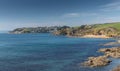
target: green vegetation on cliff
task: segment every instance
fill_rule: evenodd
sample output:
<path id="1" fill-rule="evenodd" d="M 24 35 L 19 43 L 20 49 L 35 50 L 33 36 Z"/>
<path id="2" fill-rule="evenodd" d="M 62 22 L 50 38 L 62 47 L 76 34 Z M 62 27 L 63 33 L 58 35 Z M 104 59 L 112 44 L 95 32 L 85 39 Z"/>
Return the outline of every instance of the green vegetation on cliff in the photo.
<path id="1" fill-rule="evenodd" d="M 35 27 L 21 28 L 14 29 L 14 30 L 9 33 L 12 33 L 18 34 L 25 33 L 51 33 L 51 32 L 56 35 L 62 35 L 71 36 L 75 36 L 79 37 L 87 35 L 104 35 L 108 37 L 115 37 L 120 35 L 120 22 L 116 22 L 118 23 L 111 23 L 99 24 L 87 25 L 83 25 L 74 27 L 64 26 L 60 26 L 46 27 Z"/>
<path id="2" fill-rule="evenodd" d="M 68 28 L 64 28 L 55 32 L 54 33 L 54 34 L 59 35 L 64 35 L 73 36 L 77 36 L 92 35 L 105 35 L 109 37 L 115 37 L 120 35 L 120 22 L 116 23 L 111 23 L 99 24 L 87 25 L 83 25 L 75 27 Z"/>

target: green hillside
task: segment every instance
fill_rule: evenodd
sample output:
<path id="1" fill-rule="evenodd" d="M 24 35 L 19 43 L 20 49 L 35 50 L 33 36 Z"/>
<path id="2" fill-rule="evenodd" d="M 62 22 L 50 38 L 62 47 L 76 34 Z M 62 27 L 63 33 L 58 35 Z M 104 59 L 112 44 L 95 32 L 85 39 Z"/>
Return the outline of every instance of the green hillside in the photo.
<path id="1" fill-rule="evenodd" d="M 111 37 L 119 36 L 120 34 L 120 22 L 116 22 L 118 23 L 108 23 L 100 24 L 86 25 L 77 26 L 77 27 L 63 28 L 55 32 L 54 33 L 58 35 L 64 35 L 73 36 L 77 36 L 92 35 L 105 35 Z"/>
<path id="2" fill-rule="evenodd" d="M 108 27 L 116 28 L 114 29 L 120 30 L 120 22 L 116 23 L 111 23 L 101 24 L 97 24 L 93 26 L 97 29 L 110 28 Z"/>
<path id="3" fill-rule="evenodd" d="M 120 22 L 116 22 L 118 23 L 108 23 L 100 24 L 86 25 L 77 26 L 75 27 L 63 26 L 59 27 L 61 26 L 57 27 L 58 26 L 52 27 L 38 27 L 34 28 L 36 27 L 32 28 L 34 27 L 23 28 L 19 28 L 15 29 L 12 31 L 9 32 L 12 33 L 18 34 L 27 33 L 51 33 L 51 32 L 56 35 L 60 35 L 75 36 L 79 36 L 77 37 L 81 36 L 79 37 L 86 35 L 103 35 L 111 37 L 120 36 Z"/>

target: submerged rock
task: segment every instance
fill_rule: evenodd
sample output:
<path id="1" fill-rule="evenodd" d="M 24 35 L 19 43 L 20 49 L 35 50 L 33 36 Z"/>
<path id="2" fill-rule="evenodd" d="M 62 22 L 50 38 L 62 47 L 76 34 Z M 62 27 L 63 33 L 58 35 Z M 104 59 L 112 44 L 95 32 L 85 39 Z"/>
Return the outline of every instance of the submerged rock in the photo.
<path id="1" fill-rule="evenodd" d="M 106 56 L 109 56 L 115 58 L 120 58 L 120 47 L 115 47 L 111 48 L 103 48 L 99 50 L 99 52 L 103 52 Z"/>
<path id="2" fill-rule="evenodd" d="M 120 40 L 117 40 L 118 43 L 120 43 Z"/>
<path id="3" fill-rule="evenodd" d="M 116 42 L 110 42 L 103 45 L 105 46 L 109 46 L 116 45 L 120 44 L 120 43 Z"/>
<path id="4" fill-rule="evenodd" d="M 103 45 L 105 46 L 109 46 L 116 45 L 120 45 L 120 40 L 115 41 L 117 42 L 110 42 Z"/>
<path id="5" fill-rule="evenodd" d="M 101 56 L 97 57 L 89 57 L 87 62 L 86 60 L 83 64 L 84 66 L 95 67 L 108 65 L 111 61 L 106 57 L 108 56 Z"/>
<path id="6" fill-rule="evenodd" d="M 118 66 L 111 71 L 120 71 L 120 65 Z"/>

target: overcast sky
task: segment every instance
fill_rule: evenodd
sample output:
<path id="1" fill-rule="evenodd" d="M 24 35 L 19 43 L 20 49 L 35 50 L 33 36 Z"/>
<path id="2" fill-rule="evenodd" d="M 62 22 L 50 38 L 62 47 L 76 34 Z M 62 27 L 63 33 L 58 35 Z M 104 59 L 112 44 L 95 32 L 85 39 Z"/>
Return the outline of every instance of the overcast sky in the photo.
<path id="1" fill-rule="evenodd" d="M 120 20 L 120 0 L 0 0 L 0 30 L 9 30 L 20 27 L 30 27 L 35 26 L 33 27 L 40 26 L 56 26 L 63 25 L 74 26 L 78 26 L 82 24 L 93 24 L 97 23 L 114 22 L 119 22 Z"/>

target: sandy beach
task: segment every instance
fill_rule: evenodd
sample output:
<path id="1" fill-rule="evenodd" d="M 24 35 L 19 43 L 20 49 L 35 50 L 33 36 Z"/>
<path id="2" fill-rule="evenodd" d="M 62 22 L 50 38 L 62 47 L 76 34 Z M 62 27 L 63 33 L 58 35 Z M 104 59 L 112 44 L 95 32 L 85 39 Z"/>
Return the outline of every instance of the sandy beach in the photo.
<path id="1" fill-rule="evenodd" d="M 86 38 L 111 38 L 105 35 L 85 35 L 81 37 Z"/>

